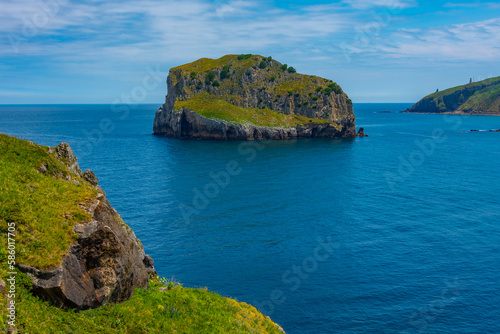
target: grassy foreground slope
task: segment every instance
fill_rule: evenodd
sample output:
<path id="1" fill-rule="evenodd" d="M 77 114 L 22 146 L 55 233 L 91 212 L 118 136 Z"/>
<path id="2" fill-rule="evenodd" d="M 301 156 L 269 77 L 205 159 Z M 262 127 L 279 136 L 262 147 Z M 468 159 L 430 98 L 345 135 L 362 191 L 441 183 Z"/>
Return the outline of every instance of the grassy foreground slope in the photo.
<path id="1" fill-rule="evenodd" d="M 281 333 L 272 321 L 263 315 L 252 306 L 209 292 L 205 289 L 192 289 L 154 278 L 150 282 L 150 287 L 146 290 L 137 289 L 130 300 L 119 304 L 108 304 L 96 309 L 78 312 L 57 308 L 31 294 L 31 278 L 16 270 L 16 321 L 18 333 L 52 334 L 57 333 L 191 333 Z M 77 238 L 73 228 L 75 224 L 87 221 L 89 216 L 80 205 L 94 199 L 97 194 L 95 189 L 52 154 L 47 153 L 50 148 L 0 134 L 0 229 L 2 236 L 0 240 L 0 276 L 5 282 L 8 277 L 7 225 L 15 222 L 16 262 L 34 266 L 41 269 L 53 268 L 59 265 L 69 246 Z M 0 328 L 7 330 L 7 290 L 0 294 L 0 314 L 2 321 Z"/>

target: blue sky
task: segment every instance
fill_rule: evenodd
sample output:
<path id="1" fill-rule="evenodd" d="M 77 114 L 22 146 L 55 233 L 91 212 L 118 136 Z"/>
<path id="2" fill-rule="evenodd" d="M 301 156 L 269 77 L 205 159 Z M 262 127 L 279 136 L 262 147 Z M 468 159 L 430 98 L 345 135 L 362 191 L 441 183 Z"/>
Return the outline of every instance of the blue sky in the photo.
<path id="1" fill-rule="evenodd" d="M 203 57 L 217 58 L 226 54 L 254 53 L 269 56 L 295 67 L 299 72 L 322 76 L 338 82 L 354 102 L 415 102 L 432 91 L 466 83 L 471 76 L 476 80 L 500 75 L 500 4 L 492 1 L 368 0 L 314 1 L 178 0 L 116 1 L 28 0 L 10 1 L 0 0 L 0 104 L 26 103 L 114 103 L 132 98 L 133 103 L 162 103 L 166 92 L 165 79 L 170 68 Z"/>

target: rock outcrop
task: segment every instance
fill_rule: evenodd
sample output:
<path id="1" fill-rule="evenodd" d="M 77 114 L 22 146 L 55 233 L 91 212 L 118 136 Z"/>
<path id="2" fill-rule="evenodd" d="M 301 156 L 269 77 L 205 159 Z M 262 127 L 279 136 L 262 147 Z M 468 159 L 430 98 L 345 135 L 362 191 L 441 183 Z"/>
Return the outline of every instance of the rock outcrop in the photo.
<path id="1" fill-rule="evenodd" d="M 437 113 L 483 115 L 496 115 L 500 114 L 500 77 L 496 77 L 478 82 L 451 88 L 443 91 L 438 91 L 425 97 L 404 112 L 427 113 Z"/>
<path id="2" fill-rule="evenodd" d="M 94 173 L 89 170 L 82 173 L 78 165 L 77 160 L 68 144 L 63 143 L 48 151 L 69 168 L 71 172 L 75 173 L 74 177 L 82 177 L 93 186 L 98 192 L 94 200 L 84 205 L 84 210 L 90 214 L 91 220 L 76 225 L 74 229 L 78 237 L 77 241 L 71 244 L 66 255 L 62 259 L 60 266 L 47 270 L 40 270 L 34 267 L 18 264 L 18 268 L 29 275 L 33 280 L 33 293 L 59 307 L 80 309 L 80 310 L 98 307 L 107 303 L 121 302 L 130 298 L 136 287 L 144 288 L 148 286 L 150 274 L 156 274 L 153 264 L 153 260 L 145 254 L 142 245 L 133 232 L 123 221 L 116 210 L 112 208 L 98 184 Z M 70 176 L 68 182 L 86 182 L 73 180 Z M 44 168 L 38 171 L 44 173 Z"/>
<path id="3" fill-rule="evenodd" d="M 245 57 L 230 55 L 216 60 L 204 59 L 171 69 L 167 80 L 168 92 L 165 103 L 156 113 L 153 128 L 155 134 L 175 137 L 228 140 L 244 140 L 267 139 L 357 137 L 352 102 L 337 84 L 329 80 L 313 76 L 299 74 L 271 58 L 249 55 Z M 201 97 L 209 98 L 210 103 L 215 101 L 213 105 L 208 105 Z M 283 119 L 282 124 L 273 120 Z"/>

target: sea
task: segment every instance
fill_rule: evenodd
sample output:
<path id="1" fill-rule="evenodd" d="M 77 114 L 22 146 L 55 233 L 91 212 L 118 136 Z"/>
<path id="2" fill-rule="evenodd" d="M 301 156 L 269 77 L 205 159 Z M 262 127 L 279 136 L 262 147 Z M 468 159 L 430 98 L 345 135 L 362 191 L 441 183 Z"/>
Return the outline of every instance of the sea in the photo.
<path id="1" fill-rule="evenodd" d="M 500 127 L 500 117 L 400 113 L 412 104 L 354 104 L 356 122 L 370 137 L 334 139 L 307 139 L 251 142 L 187 140 L 152 135 L 153 119 L 159 104 L 135 105 L 0 105 L 0 132 L 53 147 L 61 142 L 68 142 L 79 159 L 80 168 L 94 170 L 109 200 L 144 245 L 146 252 L 154 258 L 158 273 L 187 287 L 202 288 L 254 305 L 284 328 L 288 334 L 357 333 L 491 333 L 500 334 L 500 132 L 489 132 Z"/>

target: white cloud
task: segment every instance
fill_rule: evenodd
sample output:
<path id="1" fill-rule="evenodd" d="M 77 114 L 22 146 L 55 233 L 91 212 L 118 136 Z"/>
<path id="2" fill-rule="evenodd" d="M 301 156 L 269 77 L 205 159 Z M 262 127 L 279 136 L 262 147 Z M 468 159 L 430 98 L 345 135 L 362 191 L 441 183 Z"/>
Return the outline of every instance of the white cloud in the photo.
<path id="1" fill-rule="evenodd" d="M 342 0 L 342 2 L 347 4 L 354 8 L 359 9 L 368 9 L 374 7 L 384 7 L 392 9 L 403 9 L 415 6 L 417 2 L 414 0 Z"/>
<path id="2" fill-rule="evenodd" d="M 403 30 L 392 35 L 393 40 L 389 41 L 388 45 L 383 45 L 379 46 L 380 50 L 395 58 L 401 58 L 405 57 L 414 58 L 422 58 L 430 60 L 443 61 L 497 61 L 500 56 L 500 18 L 465 24 L 452 25 L 442 29 Z"/>
<path id="3" fill-rule="evenodd" d="M 33 11 L 23 12 L 22 6 L 13 6 L 9 9 L 18 22 L 0 25 L 0 29 L 21 37 L 20 53 L 31 55 L 41 55 L 88 60 L 104 57 L 118 60 L 131 61 L 139 59 L 143 61 L 158 61 L 162 59 L 190 59 L 210 55 L 215 56 L 227 53 L 265 50 L 271 48 L 280 48 L 292 47 L 330 36 L 339 32 L 346 27 L 352 25 L 355 16 L 334 11 L 311 11 L 297 12 L 270 7 L 264 2 L 239 0 L 235 1 L 217 1 L 213 3 L 205 0 L 185 1 L 178 0 L 162 1 L 149 0 L 140 2 L 130 1 L 119 3 L 99 2 L 92 5 L 84 4 L 61 6 L 58 11 L 44 27 L 39 29 L 36 35 L 26 38 L 23 34 L 23 21 L 18 17 L 32 17 Z M 13 54 L 14 49 L 2 47 L 0 54 Z"/>

